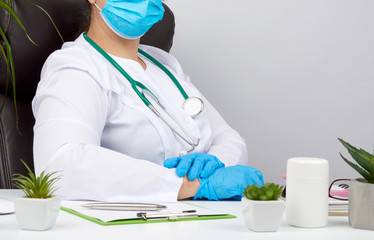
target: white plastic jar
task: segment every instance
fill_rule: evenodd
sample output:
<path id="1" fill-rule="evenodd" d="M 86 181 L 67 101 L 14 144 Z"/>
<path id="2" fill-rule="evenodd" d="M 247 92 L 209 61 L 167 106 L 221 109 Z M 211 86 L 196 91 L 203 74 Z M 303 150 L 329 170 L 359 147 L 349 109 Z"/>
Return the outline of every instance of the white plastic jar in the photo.
<path id="1" fill-rule="evenodd" d="M 287 163 L 286 194 L 286 213 L 287 223 L 292 226 L 312 228 L 323 227 L 327 225 L 328 219 L 328 192 L 329 170 L 329 164 L 327 160 L 318 158 L 290 158 Z"/>

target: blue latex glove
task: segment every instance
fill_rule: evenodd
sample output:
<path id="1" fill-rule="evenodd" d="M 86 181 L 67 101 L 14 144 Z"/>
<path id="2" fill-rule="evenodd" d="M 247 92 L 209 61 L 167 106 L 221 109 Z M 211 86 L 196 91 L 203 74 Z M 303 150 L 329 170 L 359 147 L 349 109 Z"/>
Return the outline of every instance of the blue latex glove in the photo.
<path id="1" fill-rule="evenodd" d="M 224 168 L 217 169 L 209 178 L 205 179 L 199 178 L 200 182 L 200 186 L 194 198 L 195 199 L 199 199 L 204 198 L 210 200 L 216 200 L 232 198 L 239 199 L 243 196 L 242 193 L 245 188 L 249 185 L 253 185 L 255 184 L 261 187 L 264 185 L 263 175 L 260 171 L 252 167 L 246 166 L 237 165 Z"/>
<path id="2" fill-rule="evenodd" d="M 192 181 L 198 177 L 203 179 L 209 177 L 216 169 L 221 168 L 225 166 L 218 158 L 213 155 L 202 153 L 193 153 L 189 154 L 179 157 L 175 157 L 164 160 L 164 166 L 168 168 L 176 168 L 176 172 L 179 177 L 184 177 L 188 172 L 188 179 Z"/>

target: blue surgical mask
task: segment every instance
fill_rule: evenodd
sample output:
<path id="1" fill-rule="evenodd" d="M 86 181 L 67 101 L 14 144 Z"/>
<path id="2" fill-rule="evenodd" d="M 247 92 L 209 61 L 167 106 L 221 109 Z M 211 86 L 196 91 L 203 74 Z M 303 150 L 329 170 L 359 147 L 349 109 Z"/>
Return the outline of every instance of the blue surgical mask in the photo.
<path id="1" fill-rule="evenodd" d="M 100 13 L 106 23 L 115 33 L 121 37 L 128 39 L 135 39 L 139 38 L 147 32 L 154 24 L 162 19 L 164 13 L 164 9 L 162 5 L 162 0 L 107 0 L 105 7 L 101 9 L 95 4 L 100 10 Z"/>

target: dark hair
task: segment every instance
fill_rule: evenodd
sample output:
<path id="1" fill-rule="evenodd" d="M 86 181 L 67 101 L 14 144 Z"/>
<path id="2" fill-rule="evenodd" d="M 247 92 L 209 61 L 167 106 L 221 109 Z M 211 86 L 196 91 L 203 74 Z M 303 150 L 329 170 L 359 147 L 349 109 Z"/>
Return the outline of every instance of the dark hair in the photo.
<path id="1" fill-rule="evenodd" d="M 78 35 L 79 35 L 83 32 L 89 31 L 88 30 L 90 26 L 91 16 L 91 6 L 92 6 L 90 2 L 89 1 L 85 1 L 87 2 L 81 8 L 81 12 L 82 14 L 79 23 L 80 26 L 79 27 Z"/>

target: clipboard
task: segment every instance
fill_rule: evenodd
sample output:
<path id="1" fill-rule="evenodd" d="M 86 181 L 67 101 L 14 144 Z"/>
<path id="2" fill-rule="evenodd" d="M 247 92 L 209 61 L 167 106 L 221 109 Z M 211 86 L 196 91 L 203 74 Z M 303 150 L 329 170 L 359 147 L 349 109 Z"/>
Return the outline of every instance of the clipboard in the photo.
<path id="1" fill-rule="evenodd" d="M 79 206 L 88 202 L 76 201 L 63 201 L 62 203 L 61 210 L 98 224 L 104 226 L 116 225 L 135 224 L 153 223 L 183 221 L 209 220 L 218 219 L 229 219 L 236 218 L 236 216 L 227 213 L 219 212 L 193 204 L 182 201 L 180 201 L 175 204 L 166 204 L 167 208 L 167 211 L 153 212 L 138 212 L 134 211 L 125 213 L 125 211 L 117 211 L 99 210 L 85 209 Z"/>

